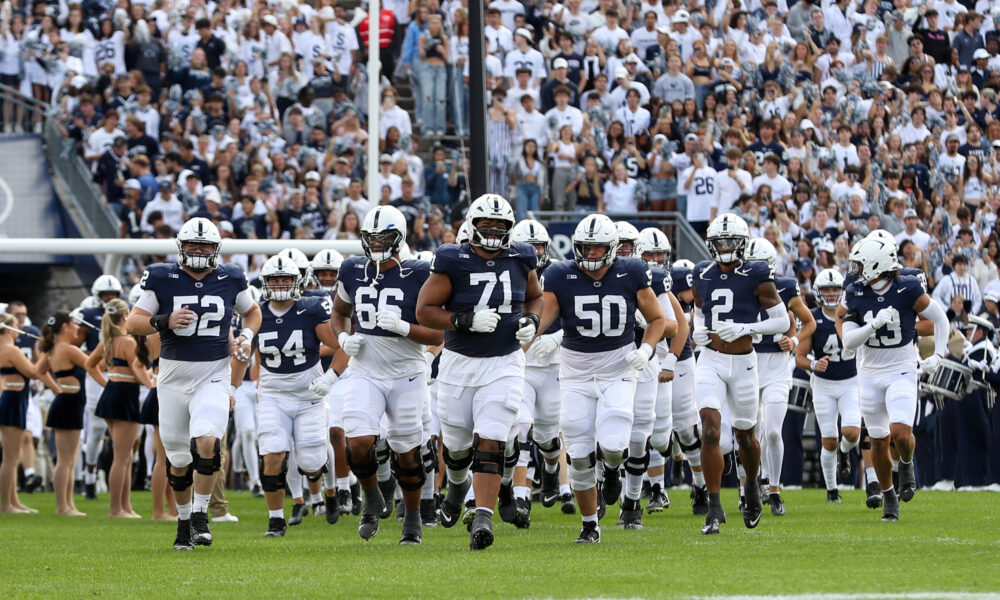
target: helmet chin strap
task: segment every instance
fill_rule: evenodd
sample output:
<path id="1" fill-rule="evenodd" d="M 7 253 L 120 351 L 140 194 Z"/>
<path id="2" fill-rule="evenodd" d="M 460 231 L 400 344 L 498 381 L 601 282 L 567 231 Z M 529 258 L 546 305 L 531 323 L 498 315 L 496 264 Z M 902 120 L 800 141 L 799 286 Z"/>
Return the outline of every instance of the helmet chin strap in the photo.
<path id="1" fill-rule="evenodd" d="M 869 283 L 869 285 L 875 292 L 880 293 L 886 289 L 887 289 L 891 281 L 888 279 L 883 279 L 884 275 L 879 275 L 876 279 Z"/>

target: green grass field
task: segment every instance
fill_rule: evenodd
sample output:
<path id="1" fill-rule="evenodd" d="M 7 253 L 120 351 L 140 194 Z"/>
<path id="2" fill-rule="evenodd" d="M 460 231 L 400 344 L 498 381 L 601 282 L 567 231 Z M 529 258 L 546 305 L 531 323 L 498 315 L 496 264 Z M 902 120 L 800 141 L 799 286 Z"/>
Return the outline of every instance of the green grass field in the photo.
<path id="1" fill-rule="evenodd" d="M 231 510 L 241 522 L 212 525 L 216 544 L 190 552 L 172 551 L 174 524 L 106 519 L 106 500 L 77 503 L 90 517 L 74 519 L 55 516 L 52 494 L 26 495 L 21 500 L 42 512 L 37 515 L 0 515 L 0 596 L 16 598 L 144 597 L 434 598 L 669 598 L 699 596 L 807 594 L 916 594 L 925 599 L 949 592 L 1000 593 L 1000 497 L 995 493 L 919 492 L 913 502 L 902 506 L 900 523 L 880 523 L 880 513 L 864 508 L 862 491 L 846 492 L 843 505 L 826 505 L 823 490 L 786 491 L 788 515 L 779 519 L 766 512 L 757 530 L 746 530 L 736 510 L 736 491 L 725 490 L 722 498 L 730 519 L 720 536 L 705 537 L 698 533 L 702 520 L 690 514 L 686 491 L 674 490 L 671 509 L 645 518 L 645 532 L 617 530 L 617 506 L 604 518 L 602 544 L 583 546 L 572 544 L 579 530 L 579 518 L 534 505 L 531 530 L 521 531 L 497 521 L 495 546 L 483 552 L 469 552 L 466 529 L 425 529 L 422 547 L 398 547 L 400 525 L 391 518 L 372 541 L 365 543 L 357 535 L 357 517 L 344 517 L 332 527 L 321 517 L 309 517 L 282 539 L 263 538 L 267 517 L 263 502 L 245 493 L 230 493 Z M 134 503 L 139 514 L 150 515 L 150 493 L 134 493 Z"/>

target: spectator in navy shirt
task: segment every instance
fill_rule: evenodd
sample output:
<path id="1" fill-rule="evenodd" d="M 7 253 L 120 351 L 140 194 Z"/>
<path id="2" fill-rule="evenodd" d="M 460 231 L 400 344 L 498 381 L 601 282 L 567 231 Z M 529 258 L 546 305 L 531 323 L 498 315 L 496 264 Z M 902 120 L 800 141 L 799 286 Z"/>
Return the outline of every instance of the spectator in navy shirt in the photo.
<path id="1" fill-rule="evenodd" d="M 195 26 L 200 39 L 195 48 L 204 50 L 207 65 L 211 70 L 221 66 L 221 57 L 224 53 L 226 49 L 225 43 L 220 39 L 212 34 L 210 19 L 203 18 L 196 21 Z"/>
<path id="2" fill-rule="evenodd" d="M 425 192 L 431 203 L 439 206 L 448 207 L 451 203 L 451 197 L 448 189 L 450 174 L 453 167 L 445 160 L 446 150 L 438 145 L 433 152 L 433 161 L 424 168 Z"/>

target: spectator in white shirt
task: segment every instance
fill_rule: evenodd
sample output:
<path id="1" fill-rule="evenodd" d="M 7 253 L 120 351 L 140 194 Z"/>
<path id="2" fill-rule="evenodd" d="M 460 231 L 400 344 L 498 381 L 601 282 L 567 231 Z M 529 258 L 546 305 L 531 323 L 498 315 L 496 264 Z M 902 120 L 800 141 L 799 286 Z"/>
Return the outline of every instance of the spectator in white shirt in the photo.
<path id="1" fill-rule="evenodd" d="M 148 221 L 149 216 L 156 212 L 160 213 L 165 223 L 175 231 L 179 230 L 183 224 L 185 218 L 183 205 L 173 193 L 173 185 L 170 178 L 162 178 L 159 182 L 159 190 L 157 196 L 144 206 L 140 227 L 143 232 L 153 234 L 155 229 Z"/>
<path id="2" fill-rule="evenodd" d="M 391 86 L 382 91 L 382 100 L 379 124 L 380 134 L 381 139 L 385 139 L 386 134 L 391 127 L 396 127 L 400 134 L 400 137 L 407 137 L 412 135 L 412 125 L 409 113 L 396 104 L 398 93 L 396 89 Z"/>
<path id="3" fill-rule="evenodd" d="M 764 173 L 753 179 L 753 191 L 755 194 L 762 185 L 767 185 L 771 188 L 772 198 L 776 201 L 782 201 L 786 202 L 791 199 L 792 193 L 792 189 L 790 184 L 787 179 L 778 173 L 781 159 L 774 154 L 768 154 L 764 159 L 763 163 Z"/>
<path id="4" fill-rule="evenodd" d="M 908 208 L 904 212 L 903 218 L 905 230 L 895 236 L 897 245 L 902 244 L 903 241 L 908 240 L 915 244 L 926 254 L 928 250 L 930 240 L 930 236 L 925 232 L 917 229 L 918 219 L 918 215 L 916 210 L 912 208 Z"/>
<path id="5" fill-rule="evenodd" d="M 742 158 L 742 151 L 738 148 L 731 148 L 724 153 L 728 167 L 724 170 L 719 170 L 716 179 L 716 183 L 719 189 L 717 206 L 711 207 L 710 220 L 715 218 L 717 214 L 729 211 L 735 200 L 744 194 L 749 194 L 753 186 L 752 177 L 749 172 L 738 167 Z"/>
<path id="6" fill-rule="evenodd" d="M 618 162 L 614 167 L 611 178 L 604 184 L 603 197 L 598 200 L 597 213 L 635 213 L 638 209 L 634 193 L 637 183 L 635 179 L 628 177 L 624 163 Z"/>

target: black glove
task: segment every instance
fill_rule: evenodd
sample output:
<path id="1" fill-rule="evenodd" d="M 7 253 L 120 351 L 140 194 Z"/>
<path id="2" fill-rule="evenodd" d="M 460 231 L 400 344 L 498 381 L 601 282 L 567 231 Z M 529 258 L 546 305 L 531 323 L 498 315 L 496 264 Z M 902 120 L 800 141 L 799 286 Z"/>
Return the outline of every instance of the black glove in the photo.
<path id="1" fill-rule="evenodd" d="M 451 322 L 457 331 L 465 332 L 469 332 L 473 323 L 474 314 L 473 310 L 468 312 L 460 313 L 452 313 Z"/>

